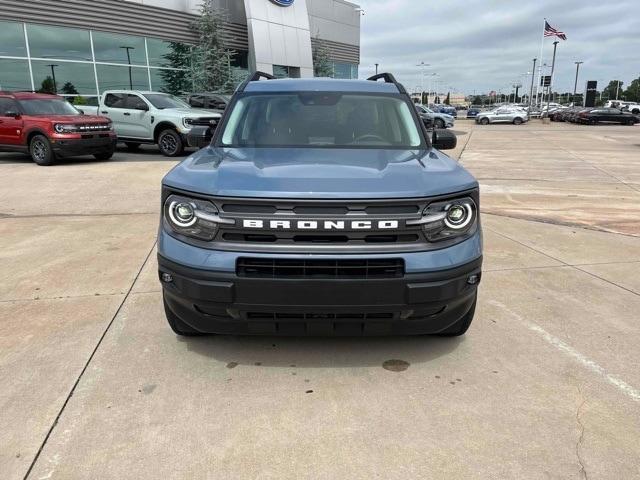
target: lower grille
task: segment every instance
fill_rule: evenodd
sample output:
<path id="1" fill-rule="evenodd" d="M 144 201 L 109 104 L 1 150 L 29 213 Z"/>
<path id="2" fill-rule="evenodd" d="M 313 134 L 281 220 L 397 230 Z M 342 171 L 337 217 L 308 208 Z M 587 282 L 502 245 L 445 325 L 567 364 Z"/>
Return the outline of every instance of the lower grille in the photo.
<path id="1" fill-rule="evenodd" d="M 260 278 L 302 278 L 329 279 L 398 278 L 404 276 L 404 259 L 341 260 L 299 260 L 277 259 L 247 258 L 238 258 L 236 268 L 236 274 L 243 277 Z"/>

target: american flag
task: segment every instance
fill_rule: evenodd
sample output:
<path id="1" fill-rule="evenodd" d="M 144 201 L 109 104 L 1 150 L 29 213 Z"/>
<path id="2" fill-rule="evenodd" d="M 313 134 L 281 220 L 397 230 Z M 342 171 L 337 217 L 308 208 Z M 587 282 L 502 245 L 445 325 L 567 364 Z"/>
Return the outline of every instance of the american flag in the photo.
<path id="1" fill-rule="evenodd" d="M 545 20 L 545 24 L 544 35 L 546 37 L 552 36 L 556 36 L 562 40 L 566 40 L 567 38 L 564 32 L 558 30 L 554 28 Z"/>

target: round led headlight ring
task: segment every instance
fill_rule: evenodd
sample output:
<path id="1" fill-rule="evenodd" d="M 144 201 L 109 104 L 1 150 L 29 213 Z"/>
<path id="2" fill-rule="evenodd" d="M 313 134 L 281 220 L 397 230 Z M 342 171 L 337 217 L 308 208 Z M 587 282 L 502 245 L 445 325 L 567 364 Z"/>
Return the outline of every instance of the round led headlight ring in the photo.
<path id="1" fill-rule="evenodd" d="M 194 207 L 190 203 L 173 201 L 169 206 L 168 213 L 171 221 L 177 226 L 185 228 L 193 225 L 197 220 Z"/>
<path id="2" fill-rule="evenodd" d="M 473 211 L 471 205 L 468 203 L 454 203 L 447 208 L 444 220 L 445 225 L 450 229 L 459 230 L 467 227 L 473 218 Z"/>
<path id="3" fill-rule="evenodd" d="M 65 128 L 64 125 L 60 124 L 55 124 L 54 128 L 57 133 L 63 133 L 65 132 Z"/>

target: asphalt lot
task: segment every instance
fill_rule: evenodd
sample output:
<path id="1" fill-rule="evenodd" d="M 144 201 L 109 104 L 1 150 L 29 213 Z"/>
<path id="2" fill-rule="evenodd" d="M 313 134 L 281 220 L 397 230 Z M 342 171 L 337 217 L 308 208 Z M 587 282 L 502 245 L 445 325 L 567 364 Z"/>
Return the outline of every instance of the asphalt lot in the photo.
<path id="1" fill-rule="evenodd" d="M 481 180 L 486 267 L 475 321 L 464 338 L 305 338 L 237 337 L 177 338 L 166 325 L 157 278 L 154 247 L 158 217 L 160 179 L 175 163 L 148 150 L 136 155 L 122 150 L 109 162 L 73 159 L 51 168 L 38 167 L 22 155 L 0 154 L 0 474 L 1 479 L 245 479 L 559 478 L 640 478 L 640 181 L 640 127 L 552 125 L 479 126 L 458 120 L 459 147 L 452 153 Z M 403 360 L 407 369 L 383 368 L 387 360 Z"/>

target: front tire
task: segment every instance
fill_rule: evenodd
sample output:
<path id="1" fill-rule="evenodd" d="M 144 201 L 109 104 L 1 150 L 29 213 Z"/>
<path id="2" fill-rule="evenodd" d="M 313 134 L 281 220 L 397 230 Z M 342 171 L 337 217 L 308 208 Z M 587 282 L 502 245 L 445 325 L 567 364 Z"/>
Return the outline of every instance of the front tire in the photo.
<path id="1" fill-rule="evenodd" d="M 96 160 L 106 161 L 107 160 L 111 159 L 114 153 L 114 148 L 110 148 L 112 149 L 103 152 L 97 153 L 93 155 Z"/>
<path id="2" fill-rule="evenodd" d="M 181 155 L 184 151 L 185 146 L 184 145 L 181 137 L 174 129 L 164 129 L 158 137 L 158 145 L 161 153 L 166 156 L 171 157 L 175 157 Z"/>
<path id="3" fill-rule="evenodd" d="M 519 125 L 523 123 L 522 119 L 518 117 L 516 117 L 515 119 L 514 117 L 513 124 L 515 125 Z"/>
<path id="4" fill-rule="evenodd" d="M 443 120 L 441 119 L 435 119 L 434 124 L 435 128 L 442 129 L 446 128 L 445 127 L 445 124 Z"/>
<path id="5" fill-rule="evenodd" d="M 472 305 L 469 311 L 460 319 L 455 323 L 446 329 L 441 332 L 437 333 L 438 336 L 449 337 L 459 336 L 464 335 L 470 326 L 474 317 L 477 300 L 477 293 Z"/>
<path id="6" fill-rule="evenodd" d="M 31 140 L 29 144 L 29 151 L 32 158 L 35 163 L 41 166 L 49 166 L 54 164 L 56 160 L 55 153 L 54 153 L 50 142 L 46 136 L 42 135 L 35 135 Z"/>
<path id="7" fill-rule="evenodd" d="M 486 118 L 481 118 L 479 122 L 482 125 L 488 125 L 490 123 L 488 118 L 484 117 Z"/>

